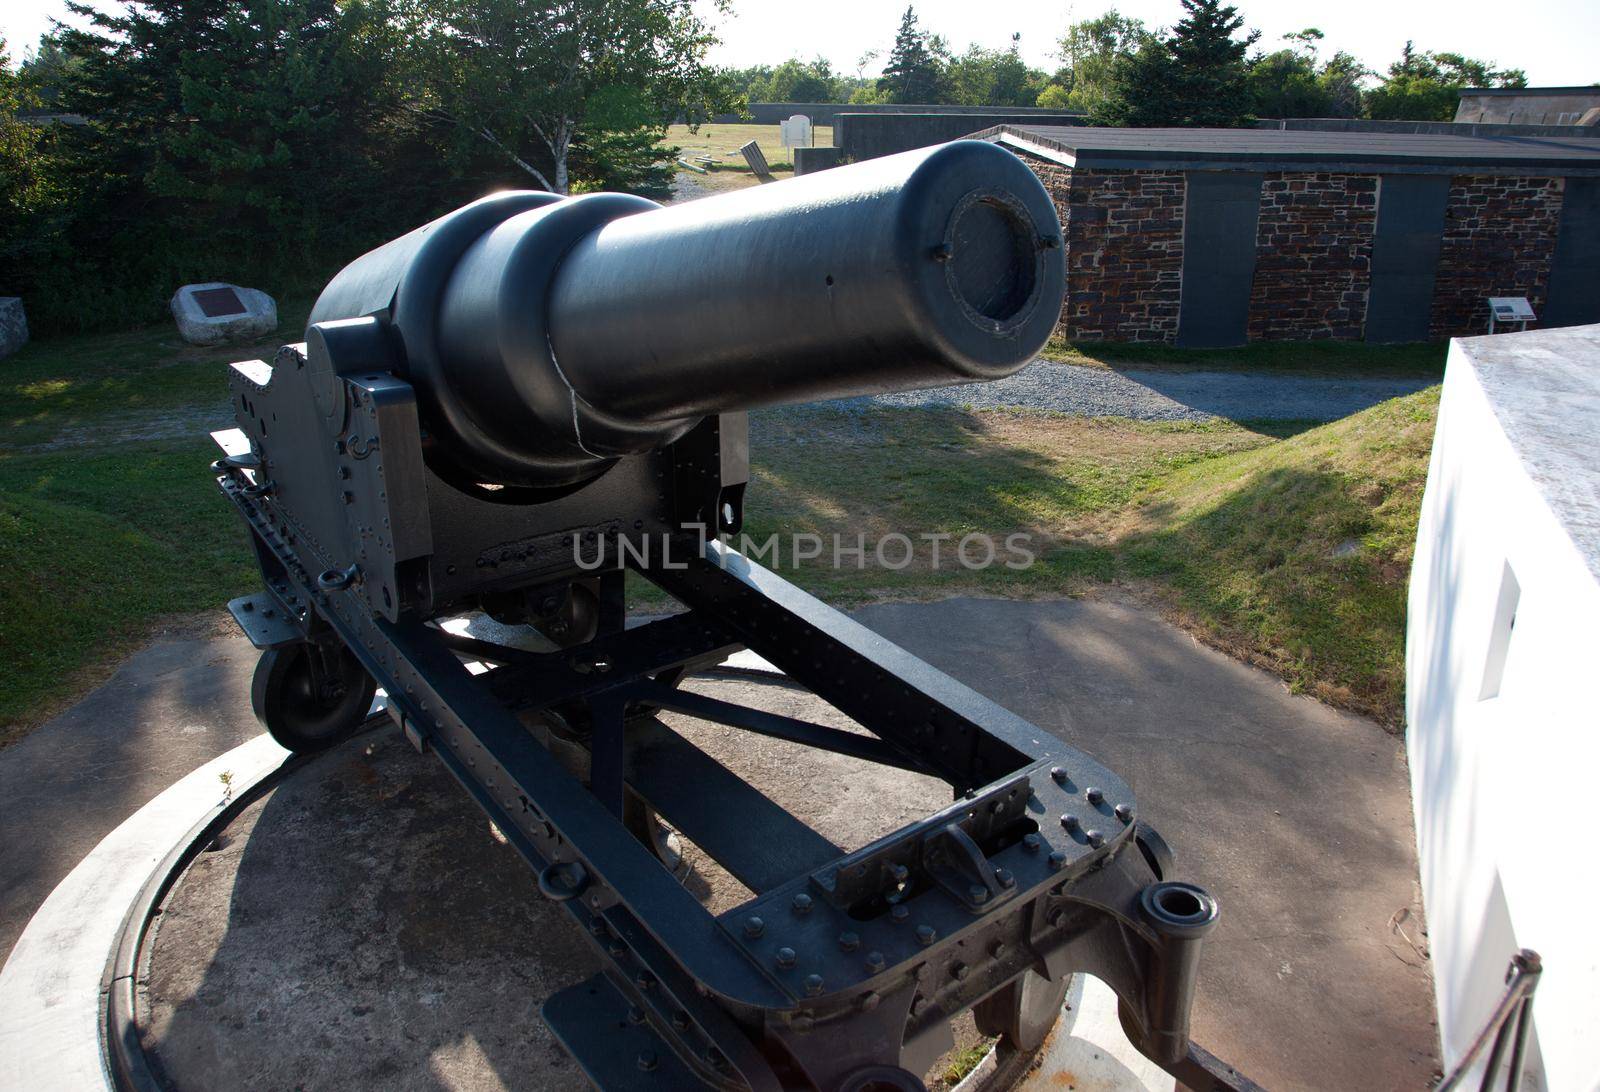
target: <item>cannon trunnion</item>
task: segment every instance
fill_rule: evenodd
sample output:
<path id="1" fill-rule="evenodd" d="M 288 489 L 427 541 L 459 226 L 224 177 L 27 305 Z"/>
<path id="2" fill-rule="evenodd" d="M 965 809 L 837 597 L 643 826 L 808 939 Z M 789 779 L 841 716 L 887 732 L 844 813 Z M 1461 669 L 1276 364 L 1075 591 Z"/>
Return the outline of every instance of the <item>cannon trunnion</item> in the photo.
<path id="1" fill-rule="evenodd" d="M 229 606 L 264 655 L 252 698 L 269 731 L 300 752 L 333 745 L 362 721 L 376 681 L 408 739 L 445 762 L 593 945 L 604 972 L 546 1002 L 544 1018 L 600 1088 L 920 1088 L 919 1075 L 950 1042 L 949 1020 L 970 1008 L 1009 1059 L 1027 1058 L 1052 1026 L 1071 972 L 1092 972 L 1115 989 L 1131 1041 L 1194 1089 L 1244 1083 L 1189 1043 L 1187 1020 L 1201 939 L 1217 918 L 1214 899 L 1171 876 L 1172 859 L 1121 779 L 1088 757 L 909 655 L 739 554 L 718 537 L 739 531 L 748 472 L 747 409 L 782 402 L 1002 377 L 1031 360 L 1054 326 L 1063 284 L 1060 228 L 1043 187 L 1013 155 L 987 143 L 960 142 L 672 208 L 618 195 L 499 194 L 466 207 L 358 259 L 334 278 L 317 303 L 304 342 L 230 371 L 237 421 L 212 472 L 247 524 L 267 586 Z M 951 805 L 851 853 L 840 849 L 659 721 L 663 709 L 941 778 L 952 787 Z M 845 732 L 680 690 L 681 680 L 744 647 L 752 650 L 872 733 Z M 744 906 L 713 916 L 679 883 L 660 839 L 659 816 L 755 893 Z M 440 623 L 476 610 L 539 630 L 545 651 L 488 643 Z M 665 589 L 686 611 L 629 629 L 623 611 L 627 570 Z"/>

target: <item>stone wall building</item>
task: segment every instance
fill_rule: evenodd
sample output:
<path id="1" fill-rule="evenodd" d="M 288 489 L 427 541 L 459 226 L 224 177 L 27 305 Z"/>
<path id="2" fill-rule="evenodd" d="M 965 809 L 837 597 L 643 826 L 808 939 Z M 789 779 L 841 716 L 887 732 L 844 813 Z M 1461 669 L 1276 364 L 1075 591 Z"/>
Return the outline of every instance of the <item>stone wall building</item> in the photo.
<path id="1" fill-rule="evenodd" d="M 1600 141 L 1581 138 L 1517 138 L 1404 133 L 1177 129 L 1113 129 L 1005 125 L 975 135 L 1007 145 L 1035 168 L 1062 214 L 1068 274 L 1061 333 L 1075 340 L 1154 341 L 1199 347 L 1229 346 L 1257 340 L 1415 341 L 1486 332 L 1488 296 L 1527 296 L 1545 327 L 1600 322 Z"/>
<path id="2" fill-rule="evenodd" d="M 1465 88 L 1461 90 L 1455 121 L 1461 122 L 1537 125 L 1593 125 L 1600 110 L 1600 87 L 1590 86 L 1503 88 Z"/>

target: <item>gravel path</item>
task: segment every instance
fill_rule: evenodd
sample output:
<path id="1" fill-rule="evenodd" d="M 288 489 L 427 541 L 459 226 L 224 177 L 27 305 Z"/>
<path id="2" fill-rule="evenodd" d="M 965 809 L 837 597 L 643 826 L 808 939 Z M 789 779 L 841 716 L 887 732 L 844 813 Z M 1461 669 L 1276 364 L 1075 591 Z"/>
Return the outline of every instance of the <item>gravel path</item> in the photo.
<path id="1" fill-rule="evenodd" d="M 1435 381 L 1424 379 L 1348 379 L 1225 372 L 1117 371 L 1039 361 L 1001 381 L 840 400 L 829 405 L 853 410 L 885 405 L 910 407 L 948 405 L 984 408 L 1017 406 L 1083 416 L 1118 416 L 1142 420 L 1206 420 L 1218 417 L 1241 420 L 1335 420 L 1382 401 L 1426 388 Z"/>

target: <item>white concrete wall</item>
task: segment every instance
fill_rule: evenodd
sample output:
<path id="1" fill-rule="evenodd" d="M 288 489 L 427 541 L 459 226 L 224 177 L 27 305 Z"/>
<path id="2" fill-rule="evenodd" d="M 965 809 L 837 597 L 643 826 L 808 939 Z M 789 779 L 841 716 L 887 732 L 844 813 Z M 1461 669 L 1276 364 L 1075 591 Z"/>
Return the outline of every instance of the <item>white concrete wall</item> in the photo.
<path id="1" fill-rule="evenodd" d="M 1503 974 L 1516 947 L 1540 952 L 1545 970 L 1534 1004 L 1536 1038 L 1524 1087 L 1569 1090 L 1600 1089 L 1600 887 L 1595 840 L 1600 834 L 1600 376 L 1600 325 L 1455 340 L 1451 346 L 1410 587 L 1407 650 L 1408 739 L 1421 875 L 1433 960 L 1442 1046 L 1447 1069 L 1459 1059 L 1503 990 Z"/>

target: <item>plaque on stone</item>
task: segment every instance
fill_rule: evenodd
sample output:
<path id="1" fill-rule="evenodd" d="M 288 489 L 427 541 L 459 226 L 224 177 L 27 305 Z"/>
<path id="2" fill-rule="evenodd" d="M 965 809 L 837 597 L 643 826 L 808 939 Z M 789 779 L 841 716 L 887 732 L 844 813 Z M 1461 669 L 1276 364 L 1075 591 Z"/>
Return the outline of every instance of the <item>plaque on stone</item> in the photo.
<path id="1" fill-rule="evenodd" d="M 214 318 L 246 313 L 246 308 L 232 287 L 223 287 L 201 290 L 193 293 L 194 300 L 206 317 Z"/>
<path id="2" fill-rule="evenodd" d="M 277 326 L 276 302 L 262 291 L 221 282 L 185 285 L 173 295 L 170 306 L 181 336 L 191 344 L 209 345 L 232 341 L 247 341 L 275 330 Z"/>

